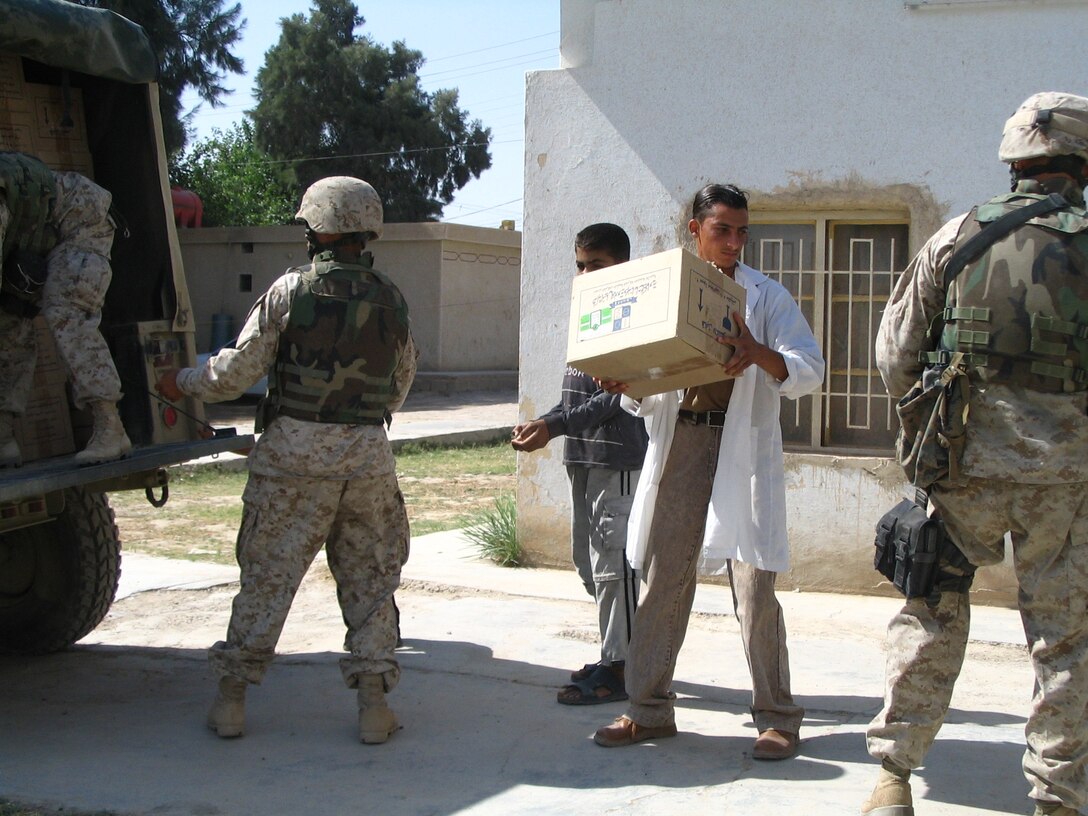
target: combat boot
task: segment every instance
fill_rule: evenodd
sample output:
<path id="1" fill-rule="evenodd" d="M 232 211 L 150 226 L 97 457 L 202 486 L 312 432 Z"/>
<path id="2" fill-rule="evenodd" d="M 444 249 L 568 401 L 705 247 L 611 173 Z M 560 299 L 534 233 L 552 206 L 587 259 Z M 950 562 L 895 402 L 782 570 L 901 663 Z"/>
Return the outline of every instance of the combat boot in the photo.
<path id="1" fill-rule="evenodd" d="M 122 458 L 132 451 L 132 444 L 125 432 L 115 403 L 104 401 L 94 401 L 89 404 L 94 419 L 93 434 L 85 449 L 76 454 L 74 458 L 77 464 L 82 465 L 101 463 Z"/>
<path id="2" fill-rule="evenodd" d="M 359 740 L 366 744 L 377 744 L 384 743 L 398 727 L 396 717 L 386 703 L 383 676 L 376 674 L 358 675 L 358 685 L 357 694 L 359 714 Z"/>
<path id="3" fill-rule="evenodd" d="M 911 791 L 909 783 L 910 771 L 902 769 L 884 760 L 878 780 L 870 797 L 862 806 L 861 813 L 865 816 L 914 816 Z"/>
<path id="4" fill-rule="evenodd" d="M 1047 803 L 1037 802 L 1035 807 L 1034 816 L 1079 816 L 1079 811 L 1061 804 L 1062 803 Z"/>
<path id="5" fill-rule="evenodd" d="M 228 675 L 220 678 L 217 695 L 207 717 L 207 726 L 222 738 L 242 737 L 244 730 L 246 681 L 240 678 Z"/>
<path id="6" fill-rule="evenodd" d="M 7 412 L 0 412 L 0 468 L 11 467 L 21 467 L 21 453 L 18 443 L 14 435 L 14 414 Z"/>

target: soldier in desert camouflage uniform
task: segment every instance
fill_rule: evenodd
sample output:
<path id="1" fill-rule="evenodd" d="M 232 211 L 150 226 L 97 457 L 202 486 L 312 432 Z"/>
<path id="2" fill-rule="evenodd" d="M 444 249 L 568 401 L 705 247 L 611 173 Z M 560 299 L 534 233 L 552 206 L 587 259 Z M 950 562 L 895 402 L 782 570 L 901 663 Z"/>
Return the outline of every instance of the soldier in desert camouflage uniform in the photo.
<path id="1" fill-rule="evenodd" d="M 1006 532 L 1011 534 L 1019 602 L 1036 682 L 1023 766 L 1037 814 L 1073 816 L 1088 803 L 1088 215 L 1084 209 L 1084 185 L 1088 182 L 1088 98 L 1044 92 L 1028 99 L 1005 125 L 1000 159 L 1011 164 L 1014 190 L 954 219 L 930 239 L 902 276 L 883 316 L 877 339 L 877 363 L 889 391 L 896 398 L 908 391 L 924 366 L 918 354 L 932 347 L 925 341 L 934 320 L 945 324 L 937 352 L 922 355 L 936 365 L 955 351 L 967 354 L 971 393 L 960 479 L 932 486 L 929 498 L 956 545 L 976 568 L 1002 562 Z M 913 815 L 909 771 L 920 766 L 946 715 L 968 641 L 969 603 L 966 589 L 910 600 L 889 624 L 887 686 L 882 709 L 866 732 L 869 752 L 883 762 L 879 780 L 862 812 L 871 816 Z M 968 265 L 947 289 L 944 273 L 952 252 L 1004 213 L 1058 192 L 1066 205 L 1049 214 L 1033 217 Z"/>
<path id="2" fill-rule="evenodd" d="M 189 395 L 208 402 L 234 398 L 267 373 L 270 390 L 259 410 L 258 427 L 264 430 L 249 457 L 249 474 L 237 547 L 242 584 L 234 602 L 226 640 L 211 647 L 210 662 L 220 689 L 207 721 L 220 737 L 242 736 L 244 728 L 244 695 L 247 683 L 259 684 L 268 668 L 295 592 L 318 551 L 325 545 L 347 631 L 341 670 L 347 686 L 358 690 L 360 740 L 366 743 L 384 743 L 398 725 L 384 698 L 400 679 L 395 654 L 397 631 L 393 597 L 409 547 L 408 521 L 384 424 L 402 404 L 415 373 L 416 357 L 403 296 L 388 278 L 375 270 L 365 244 L 382 234 L 382 204 L 371 185 L 352 177 L 329 177 L 308 188 L 296 217 L 306 224 L 311 266 L 287 270 L 252 308 L 234 348 L 225 348 L 199 368 L 168 372 L 156 386 L 171 401 Z"/>
<path id="3" fill-rule="evenodd" d="M 121 383 L 109 350 L 98 328 L 103 304 L 112 275 L 110 258 L 115 226 L 109 214 L 112 194 L 75 172 L 54 172 L 32 155 L 0 151 L 0 243 L 3 247 L 3 284 L 0 290 L 0 467 L 21 465 L 21 454 L 13 430 L 14 419 L 24 413 L 31 388 L 37 352 L 31 319 L 40 311 L 52 334 L 61 360 L 67 370 L 76 408 L 91 410 L 95 424 L 92 439 L 74 458 L 83 465 L 120 458 L 132 450 L 116 406 L 121 397 Z"/>

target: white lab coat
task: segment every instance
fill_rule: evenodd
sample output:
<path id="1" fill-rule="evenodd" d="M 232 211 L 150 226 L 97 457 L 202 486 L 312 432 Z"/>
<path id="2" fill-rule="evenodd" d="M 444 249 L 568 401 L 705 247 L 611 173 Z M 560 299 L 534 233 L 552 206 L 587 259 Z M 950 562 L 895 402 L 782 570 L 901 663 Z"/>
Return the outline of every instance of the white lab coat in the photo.
<path id="1" fill-rule="evenodd" d="M 727 412 L 707 517 L 699 569 L 704 575 L 725 572 L 727 558 L 749 563 L 763 570 L 782 572 L 789 568 L 781 430 L 779 425 L 780 397 L 798 398 L 818 389 L 824 377 L 824 360 L 810 328 L 788 290 L 753 268 L 738 263 L 735 280 L 746 289 L 746 324 L 756 340 L 782 353 L 789 375 L 782 383 L 757 366 L 751 366 L 736 380 Z M 636 401 L 624 396 L 623 407 L 646 420 L 649 445 L 629 520 L 627 551 L 632 568 L 643 569 L 658 490 L 672 442 L 682 391 L 673 391 Z M 661 508 L 663 512 L 685 512 L 685 507 Z"/>

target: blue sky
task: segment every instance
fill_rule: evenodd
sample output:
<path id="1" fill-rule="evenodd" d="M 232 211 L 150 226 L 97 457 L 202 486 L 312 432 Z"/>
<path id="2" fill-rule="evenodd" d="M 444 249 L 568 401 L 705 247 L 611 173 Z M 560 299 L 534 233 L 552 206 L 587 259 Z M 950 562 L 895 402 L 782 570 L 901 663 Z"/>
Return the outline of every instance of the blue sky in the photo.
<path id="1" fill-rule="evenodd" d="M 559 0 L 354 0 L 365 21 L 362 33 L 387 46 L 398 39 L 422 52 L 427 61 L 419 73 L 425 89 L 458 88 L 461 108 L 492 129 L 492 167 L 462 189 L 445 209 L 443 220 L 467 225 L 496 226 L 504 219 L 514 219 L 519 230 L 522 224 L 524 125 L 524 79 L 526 71 L 559 68 Z M 190 120 L 198 139 L 211 135 L 213 128 L 229 129 L 252 105 L 253 78 L 263 64 L 265 52 L 280 39 L 279 19 L 295 14 L 309 14 L 309 0 L 241 0 L 242 15 L 248 21 L 236 54 L 245 61 L 246 76 L 228 78 L 225 84 L 234 91 L 218 109 L 203 105 Z M 198 100 L 186 96 L 187 110 Z"/>

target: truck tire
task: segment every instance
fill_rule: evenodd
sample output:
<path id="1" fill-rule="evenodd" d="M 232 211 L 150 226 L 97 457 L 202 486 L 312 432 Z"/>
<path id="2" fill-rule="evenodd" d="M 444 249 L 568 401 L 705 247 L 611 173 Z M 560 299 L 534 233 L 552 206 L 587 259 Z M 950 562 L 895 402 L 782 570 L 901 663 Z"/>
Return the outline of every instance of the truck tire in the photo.
<path id="1" fill-rule="evenodd" d="M 54 520 L 0 535 L 0 653 L 41 654 L 63 650 L 93 630 L 105 616 L 114 598 L 120 575 L 120 541 L 112 510 L 105 494 L 87 491 L 79 486 L 64 490 L 65 508 Z"/>

